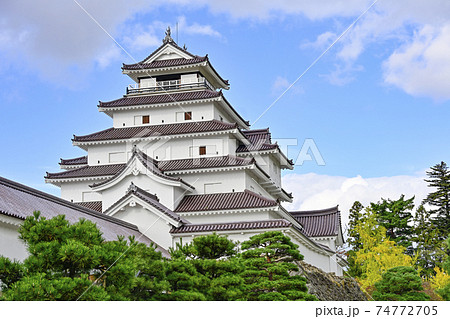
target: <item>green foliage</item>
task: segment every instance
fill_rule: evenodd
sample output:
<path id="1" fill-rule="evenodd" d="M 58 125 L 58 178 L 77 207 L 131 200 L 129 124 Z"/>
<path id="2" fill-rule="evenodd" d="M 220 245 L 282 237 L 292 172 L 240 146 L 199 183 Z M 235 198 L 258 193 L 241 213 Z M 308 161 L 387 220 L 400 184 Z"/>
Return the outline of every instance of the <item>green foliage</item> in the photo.
<path id="1" fill-rule="evenodd" d="M 355 253 L 355 262 L 361 270 L 361 275 L 358 279 L 364 289 L 371 286 L 382 278 L 382 274 L 391 268 L 398 266 L 412 266 L 414 262 L 410 256 L 404 254 L 405 250 L 404 246 L 399 246 L 393 241 L 386 236 L 386 231 L 384 227 L 379 225 L 376 219 L 376 213 L 369 207 L 367 207 L 364 216 L 356 226 L 356 230 L 359 234 L 362 248 Z"/>
<path id="2" fill-rule="evenodd" d="M 19 230 L 21 237 L 27 246 L 29 256 L 23 263 L 11 260 L 0 256 L 0 280 L 2 291 L 1 300 L 181 300 L 185 301 L 204 300 L 316 300 L 307 293 L 305 278 L 291 274 L 299 268 L 292 262 L 303 258 L 289 238 L 278 232 L 271 232 L 253 237 L 241 246 L 246 250 L 238 255 L 236 244 L 225 237 L 214 234 L 195 238 L 190 244 L 173 249 L 171 260 L 163 260 L 160 253 L 153 248 L 137 242 L 134 238 L 125 239 L 120 237 L 116 240 L 107 242 L 102 238 L 102 234 L 92 222 L 84 220 L 71 224 L 61 215 L 48 220 L 36 213 L 31 217 L 27 218 Z"/>
<path id="3" fill-rule="evenodd" d="M 167 273 L 167 277 L 171 285 L 170 300 L 194 300 L 193 298 L 200 298 L 195 300 L 239 300 L 243 298 L 243 279 L 238 275 L 242 272 L 243 266 L 239 259 L 235 258 L 236 252 L 236 244 L 224 236 L 220 236 L 216 234 L 197 237 L 189 244 L 183 246 L 177 244 L 177 249 L 171 251 L 172 260 L 168 262 Z"/>
<path id="4" fill-rule="evenodd" d="M 426 210 L 423 205 L 420 205 L 416 211 L 414 219 L 414 230 L 415 254 L 417 258 L 416 264 L 419 270 L 419 274 L 428 278 L 430 278 L 435 275 L 435 268 L 440 267 L 446 255 L 445 252 L 445 244 L 440 238 L 439 231 L 433 224 L 431 217 L 431 211 Z"/>
<path id="5" fill-rule="evenodd" d="M 423 292 L 422 283 L 421 279 L 414 268 L 411 267 L 399 266 L 390 269 L 383 273 L 382 278 L 379 282 L 375 283 L 376 290 L 372 295 L 373 298 L 378 301 L 426 301 L 431 298 Z"/>
<path id="6" fill-rule="evenodd" d="M 353 277 L 360 277 L 362 274 L 362 270 L 359 266 L 355 261 L 356 253 L 362 246 L 359 234 L 356 227 L 361 221 L 364 215 L 361 211 L 365 208 L 359 201 L 355 201 L 350 210 L 349 211 L 349 226 L 347 234 L 348 236 L 347 242 L 351 249 L 347 252 L 347 261 L 349 265 L 348 274 Z"/>
<path id="7" fill-rule="evenodd" d="M 154 293 L 159 293 L 165 288 L 164 284 L 152 285 L 152 278 L 162 279 L 164 274 L 162 267 L 161 254 L 156 252 L 153 247 L 149 247 L 136 243 L 132 237 L 129 242 L 120 237 L 117 241 L 105 242 L 100 232 L 94 223 L 82 219 L 72 225 L 61 215 L 48 220 L 40 216 L 40 212 L 35 212 L 34 216 L 28 217 L 19 230 L 20 236 L 27 246 L 29 257 L 22 263 L 14 262 L 2 257 L 0 261 L 0 279 L 3 284 L 4 292 L 1 298 L 8 300 L 130 300 L 136 297 L 148 300 Z"/>
<path id="8" fill-rule="evenodd" d="M 450 284 L 449 282 L 446 286 L 441 289 L 437 291 L 438 293 L 444 300 L 449 301 L 450 301 Z M 450 274 L 450 257 L 449 255 L 443 265 L 443 267 L 444 271 L 448 274 Z M 447 246 L 450 251 L 450 236 L 447 240 Z"/>
<path id="9" fill-rule="evenodd" d="M 317 300 L 314 296 L 307 294 L 306 279 L 298 275 L 292 273 L 298 271 L 298 267 L 292 262 L 302 260 L 303 256 L 298 252 L 298 246 L 291 242 L 291 240 L 280 232 L 272 231 L 253 236 L 249 240 L 242 243 L 241 247 L 243 251 L 241 255 L 245 268 L 241 276 L 245 279 L 246 300 Z"/>
<path id="10" fill-rule="evenodd" d="M 378 223 L 386 229 L 386 234 L 390 239 L 394 241 L 399 245 L 401 245 L 407 248 L 412 246 L 411 238 L 412 232 L 412 228 L 409 224 L 412 219 L 412 210 L 414 207 L 414 196 L 406 200 L 402 194 L 398 200 L 383 199 L 379 202 L 375 204 L 371 203 L 370 207 L 376 215 Z"/>
<path id="11" fill-rule="evenodd" d="M 424 202 L 430 204 L 433 208 L 432 212 L 435 216 L 432 223 L 438 228 L 441 241 L 445 239 L 450 235 L 450 171 L 445 161 L 430 168 L 431 170 L 426 172 L 428 177 L 425 181 L 429 183 L 429 187 L 435 188 L 436 190 L 428 195 Z"/>

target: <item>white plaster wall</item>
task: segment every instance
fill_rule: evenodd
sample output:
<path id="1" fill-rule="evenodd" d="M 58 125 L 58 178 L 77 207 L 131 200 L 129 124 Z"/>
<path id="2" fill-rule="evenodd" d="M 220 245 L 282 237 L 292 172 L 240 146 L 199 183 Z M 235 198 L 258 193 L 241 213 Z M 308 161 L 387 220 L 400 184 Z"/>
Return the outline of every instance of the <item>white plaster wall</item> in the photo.
<path id="1" fill-rule="evenodd" d="M 251 176 L 254 174 L 248 173 L 247 172 L 245 181 L 246 183 L 246 189 L 247 189 L 260 195 L 266 197 L 266 198 L 275 200 L 275 198 L 271 195 L 256 181 L 254 176 Z"/>
<path id="2" fill-rule="evenodd" d="M 331 250 L 336 251 L 336 248 L 335 239 L 327 238 L 310 238 L 313 240 L 321 244 L 328 246 Z"/>
<path id="3" fill-rule="evenodd" d="M 214 119 L 221 121 L 221 120 L 225 122 L 231 123 L 235 123 L 236 121 L 236 119 L 234 119 L 230 116 L 229 116 L 227 112 L 224 112 L 221 106 L 220 107 L 216 101 L 216 106 L 214 109 Z"/>
<path id="4" fill-rule="evenodd" d="M 207 154 L 200 157 L 206 157 L 223 156 L 228 155 L 229 143 L 230 138 L 228 134 L 222 134 L 209 137 L 183 138 L 166 139 L 155 141 L 143 142 L 136 145 L 141 149 L 145 149 L 147 154 L 151 157 L 158 160 L 166 160 L 183 159 L 195 157 L 199 158 L 199 146 L 207 146 Z"/>
<path id="5" fill-rule="evenodd" d="M 93 166 L 100 165 L 117 164 L 117 162 L 110 163 L 110 153 L 123 153 L 131 151 L 132 145 L 128 145 L 125 143 L 118 143 L 115 144 L 92 145 L 88 147 L 88 165 Z M 123 163 L 127 162 L 126 161 L 126 157 L 124 154 L 123 159 L 124 159 Z"/>
<path id="6" fill-rule="evenodd" d="M 131 127 L 140 125 L 135 125 L 134 117 L 137 116 L 150 115 L 150 125 L 156 125 L 176 123 L 176 112 L 192 112 L 192 121 L 205 121 L 212 120 L 214 117 L 213 102 L 206 103 L 186 104 L 162 107 L 151 107 L 132 110 L 121 110 L 113 112 L 113 126 L 116 128 Z"/>
<path id="7" fill-rule="evenodd" d="M 106 210 L 108 208 L 118 200 L 125 195 L 132 181 L 136 186 L 137 186 L 152 194 L 155 194 L 159 199 L 160 203 L 161 203 L 170 209 L 174 210 L 174 200 L 175 198 L 174 187 L 158 183 L 151 178 L 146 175 L 141 173 L 137 176 L 131 175 L 127 176 L 122 180 L 118 183 L 112 187 L 103 191 L 102 192 L 103 210 Z"/>
<path id="8" fill-rule="evenodd" d="M 25 245 L 19 238 L 18 230 L 19 226 L 12 225 L 4 222 L 8 219 L 15 223 L 19 222 L 18 219 L 7 216 L 0 217 L 5 221 L 0 220 L 0 255 L 7 257 L 13 260 L 14 259 L 22 261 L 29 256 Z"/>
<path id="9" fill-rule="evenodd" d="M 101 194 L 92 191 L 92 189 L 88 186 L 100 181 L 87 181 L 83 182 L 67 182 L 61 184 L 61 197 L 66 200 L 74 202 L 93 201 L 99 201 L 102 199 Z M 91 194 L 85 194 L 86 201 L 83 197 L 83 193 L 89 193 Z"/>
<path id="10" fill-rule="evenodd" d="M 135 225 L 138 227 L 139 231 L 156 243 L 166 249 L 171 248 L 172 241 L 171 236 L 169 232 L 172 226 L 166 222 L 163 218 L 161 218 L 154 213 L 144 208 L 138 204 L 133 207 L 127 206 L 124 211 L 120 211 L 113 216 L 122 220 L 126 221 Z"/>
<path id="11" fill-rule="evenodd" d="M 245 174 L 246 174 L 244 170 L 238 170 L 234 171 L 214 172 L 207 172 L 199 174 L 189 174 L 171 175 L 173 176 L 182 178 L 186 182 L 195 187 L 195 194 L 204 194 L 205 184 L 220 183 L 215 189 L 214 193 L 221 193 L 240 192 L 244 191 L 246 185 L 245 182 Z"/>

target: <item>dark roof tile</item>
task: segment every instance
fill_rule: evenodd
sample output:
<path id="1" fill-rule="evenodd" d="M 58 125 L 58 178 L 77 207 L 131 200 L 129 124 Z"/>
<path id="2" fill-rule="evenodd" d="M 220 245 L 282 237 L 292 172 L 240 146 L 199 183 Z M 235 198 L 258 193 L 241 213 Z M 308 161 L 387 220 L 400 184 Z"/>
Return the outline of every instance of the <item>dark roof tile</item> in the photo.
<path id="1" fill-rule="evenodd" d="M 123 168 L 126 164 L 114 164 L 110 165 L 85 166 L 78 168 L 56 173 L 47 173 L 46 179 L 59 179 L 72 178 L 89 177 L 93 177 L 110 176 L 114 175 Z"/>
<path id="2" fill-rule="evenodd" d="M 152 69 L 156 68 L 169 67 L 187 65 L 195 64 L 204 62 L 208 60 L 206 56 L 202 57 L 196 56 L 191 59 L 181 58 L 164 60 L 160 60 L 154 61 L 150 63 L 143 63 L 145 60 L 141 62 L 133 64 L 123 64 L 122 70 L 131 70 Z"/>
<path id="3" fill-rule="evenodd" d="M 341 228 L 341 223 L 340 214 L 338 206 L 330 208 L 321 210 L 305 211 L 301 211 L 289 212 L 303 227 L 305 234 L 310 237 L 331 236 L 337 236 Z"/>
<path id="4" fill-rule="evenodd" d="M 90 202 L 80 202 L 74 203 L 74 204 L 93 210 L 102 213 L 102 201 L 92 201 Z"/>
<path id="5" fill-rule="evenodd" d="M 87 156 L 83 156 L 81 157 L 69 159 L 62 159 L 61 157 L 59 165 L 71 166 L 78 165 L 87 165 L 88 163 L 88 158 Z"/>
<path id="6" fill-rule="evenodd" d="M 254 159 L 242 158 L 230 155 L 226 156 L 214 157 L 196 158 L 186 159 L 172 160 L 162 161 L 158 162 L 158 166 L 161 171 L 174 171 L 195 169 L 214 168 L 222 167 L 243 166 L 249 165 L 254 163 Z"/>
<path id="7" fill-rule="evenodd" d="M 111 128 L 91 134 L 83 136 L 74 136 L 73 141 L 76 142 L 84 142 L 108 140 L 115 140 L 137 138 L 144 138 L 154 136 L 158 136 L 173 135 L 194 133 L 222 131 L 231 130 L 237 128 L 237 124 L 232 124 L 214 120 L 209 121 L 195 122 L 186 122 L 170 124 L 156 125 L 143 126 L 124 128 Z"/>
<path id="8" fill-rule="evenodd" d="M 280 228 L 284 228 L 292 226 L 291 223 L 283 219 L 274 219 L 272 220 L 244 222 L 217 223 L 207 224 L 193 224 L 183 225 L 177 228 L 173 228 L 170 232 L 176 234 L 181 233 L 204 232 L 228 231 L 239 230 L 261 229 Z"/>
<path id="9" fill-rule="evenodd" d="M 185 196 L 175 210 L 175 212 L 183 212 L 202 211 L 219 210 L 242 209 L 247 209 L 267 207 L 273 207 L 278 205 L 276 201 L 266 198 L 248 190 L 243 191 L 245 192 L 223 193 L 196 195 L 191 195 Z"/>
<path id="10" fill-rule="evenodd" d="M 100 100 L 98 107 L 108 108 L 111 107 L 119 107 L 141 105 L 147 105 L 167 103 L 174 103 L 184 101 L 198 100 L 216 98 L 221 96 L 223 93 L 214 91 L 207 90 L 199 91 L 176 93 L 168 92 L 164 94 L 150 95 L 145 96 L 129 97 L 125 97 L 115 100 L 107 102 L 101 102 Z"/>

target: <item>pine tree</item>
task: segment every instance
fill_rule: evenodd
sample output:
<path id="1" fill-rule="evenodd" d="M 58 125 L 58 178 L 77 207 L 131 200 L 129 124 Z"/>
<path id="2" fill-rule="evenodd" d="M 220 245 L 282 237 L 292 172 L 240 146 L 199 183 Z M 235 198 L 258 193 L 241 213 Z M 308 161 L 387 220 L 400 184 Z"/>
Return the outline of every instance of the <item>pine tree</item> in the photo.
<path id="1" fill-rule="evenodd" d="M 406 248 L 411 248 L 409 249 L 410 255 L 412 252 L 412 227 L 410 223 L 413 217 L 412 214 L 412 210 L 414 207 L 414 196 L 406 200 L 402 194 L 398 200 L 383 199 L 375 204 L 371 202 L 371 208 L 376 214 L 378 223 L 386 229 L 386 235 L 392 240 Z"/>
<path id="2" fill-rule="evenodd" d="M 442 296 L 443 299 L 447 301 L 450 301 L 450 283 L 448 283 L 445 287 L 437 291 L 440 296 Z M 450 274 L 450 256 L 447 256 L 447 258 L 443 265 L 443 267 L 444 271 L 448 274 Z M 449 237 L 446 242 L 448 248 L 450 251 L 450 237 Z"/>
<path id="3" fill-rule="evenodd" d="M 375 283 L 375 287 L 376 289 L 372 295 L 373 298 L 378 301 L 426 301 L 431 298 L 423 292 L 422 280 L 413 267 L 399 266 L 390 269 L 383 273 L 382 278 L 379 282 Z"/>
<path id="4" fill-rule="evenodd" d="M 435 188 L 436 190 L 428 195 L 424 202 L 432 206 L 432 212 L 435 216 L 432 223 L 439 229 L 439 236 L 442 241 L 450 235 L 450 170 L 445 162 L 442 162 L 430 168 L 432 169 L 426 172 L 428 177 L 429 178 L 424 180 L 429 183 L 429 187 Z"/>
<path id="5" fill-rule="evenodd" d="M 144 277 L 139 277 L 139 271 L 143 270 L 147 277 L 145 286 L 153 289 L 153 294 L 162 293 L 163 285 L 152 285 L 148 278 L 155 278 L 162 279 L 160 267 L 144 268 L 144 262 L 154 265 L 161 262 L 161 254 L 156 252 L 153 247 L 148 247 L 143 244 L 137 244 L 132 237 L 128 241 L 123 238 L 119 238 L 115 241 L 105 242 L 100 231 L 94 223 L 83 219 L 71 225 L 62 215 L 47 220 L 37 212 L 32 216 L 28 217 L 19 229 L 20 237 L 26 244 L 29 254 L 23 263 L 13 262 L 4 257 L 0 257 L 0 279 L 3 291 L 1 297 L 6 300 L 133 300 L 132 288 L 139 294 L 142 290 Z M 145 256 L 145 262 L 139 260 Z"/>
<path id="6" fill-rule="evenodd" d="M 244 298 L 243 288 L 244 282 L 240 274 L 243 270 L 243 266 L 240 260 L 235 257 L 237 252 L 236 244 L 224 236 L 220 236 L 216 234 L 195 237 L 191 243 L 183 246 L 178 244 L 176 249 L 171 251 L 172 260 L 168 262 L 168 268 L 167 278 L 171 284 L 169 300 L 240 300 Z M 182 288 L 180 285 L 181 280 L 183 284 Z M 179 272 L 185 267 L 182 273 Z"/>
<path id="7" fill-rule="evenodd" d="M 359 201 L 355 201 L 350 210 L 349 211 L 349 227 L 347 232 L 348 236 L 347 242 L 350 248 L 347 254 L 347 261 L 349 265 L 348 274 L 353 277 L 358 277 L 362 275 L 362 271 L 358 264 L 355 262 L 356 252 L 362 248 L 361 239 L 356 227 L 363 217 L 363 212 L 364 207 Z"/>
<path id="8" fill-rule="evenodd" d="M 424 205 L 420 205 L 417 209 L 413 220 L 414 224 L 413 230 L 414 234 L 413 240 L 415 244 L 414 254 L 417 256 L 416 264 L 418 267 L 420 276 L 432 277 L 435 273 L 434 268 L 440 266 L 445 257 L 445 245 L 439 238 L 439 230 L 434 227 L 431 218 L 431 212 L 425 209 Z"/>
<path id="9" fill-rule="evenodd" d="M 294 262 L 303 259 L 303 256 L 299 253 L 298 248 L 291 240 L 280 232 L 274 231 L 264 233 L 253 236 L 248 240 L 242 243 L 241 247 L 243 251 L 242 256 L 245 268 L 242 274 L 246 285 L 246 300 L 317 300 L 314 296 L 307 293 L 306 280 L 304 277 L 292 274 L 300 269 Z"/>

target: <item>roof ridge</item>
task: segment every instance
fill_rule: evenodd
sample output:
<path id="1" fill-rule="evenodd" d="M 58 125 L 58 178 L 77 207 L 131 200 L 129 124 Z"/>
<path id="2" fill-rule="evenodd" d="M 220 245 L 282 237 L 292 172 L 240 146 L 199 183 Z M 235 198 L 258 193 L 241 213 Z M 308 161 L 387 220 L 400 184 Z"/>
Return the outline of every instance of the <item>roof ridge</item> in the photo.
<path id="1" fill-rule="evenodd" d="M 57 203 L 62 205 L 82 212 L 95 217 L 129 228 L 129 229 L 138 230 L 137 226 L 133 224 L 105 215 L 93 210 L 77 205 L 76 204 L 55 196 L 44 192 L 19 183 L 5 178 L 0 176 L 0 184 L 13 188 L 17 190 L 52 202 Z"/>
<path id="2" fill-rule="evenodd" d="M 246 193 L 252 195 L 261 199 L 264 200 L 272 202 L 276 204 L 279 204 L 276 201 L 265 197 L 247 189 L 244 189 L 244 193 Z"/>
<path id="3" fill-rule="evenodd" d="M 203 99 L 221 97 L 220 92 L 213 90 L 207 89 L 197 91 L 177 92 L 171 92 L 167 91 L 159 94 L 150 94 L 135 96 L 124 96 L 120 98 L 105 102 L 99 101 L 98 107 L 124 107 L 122 106 L 109 106 L 109 104 L 116 102 L 135 99 L 136 100 L 142 99 L 148 97 L 158 97 L 167 95 L 173 97 L 188 96 L 197 93 L 203 93 L 201 92 L 209 93 L 213 93 L 214 96 L 206 97 L 199 97 L 196 99 Z M 161 104 L 175 102 L 180 102 L 174 97 L 174 101 L 162 102 L 154 103 L 157 104 Z M 133 106 L 132 104 L 128 106 Z M 147 103 L 142 103 L 145 104 Z M 140 104 L 135 104 L 138 105 Z"/>

